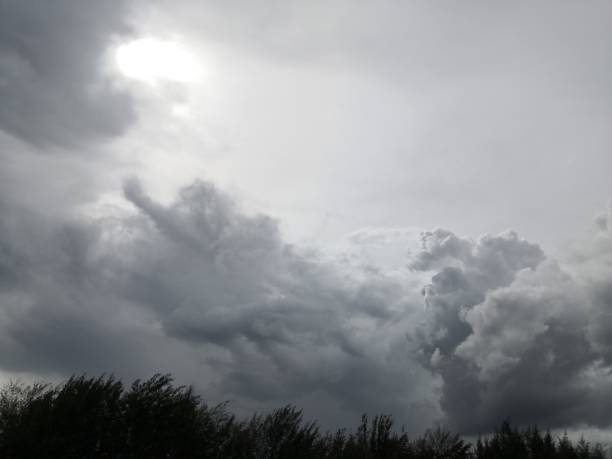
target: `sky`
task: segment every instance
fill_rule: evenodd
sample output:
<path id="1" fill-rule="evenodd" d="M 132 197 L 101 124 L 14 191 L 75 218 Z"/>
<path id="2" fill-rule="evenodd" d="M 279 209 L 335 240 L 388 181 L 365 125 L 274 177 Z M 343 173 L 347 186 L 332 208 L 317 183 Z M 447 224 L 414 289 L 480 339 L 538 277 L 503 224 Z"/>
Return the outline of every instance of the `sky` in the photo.
<path id="1" fill-rule="evenodd" d="M 0 0 L 0 380 L 59 380 L 75 373 L 114 374 L 127 380 L 169 372 L 213 403 L 229 400 L 233 410 L 244 415 L 294 402 L 328 428 L 355 424 L 361 413 L 390 413 L 415 434 L 438 423 L 468 435 L 487 431 L 504 419 L 602 435 L 610 426 L 612 391 L 612 139 L 612 35 L 610 2 L 530 1 L 503 2 L 281 1 Z"/>

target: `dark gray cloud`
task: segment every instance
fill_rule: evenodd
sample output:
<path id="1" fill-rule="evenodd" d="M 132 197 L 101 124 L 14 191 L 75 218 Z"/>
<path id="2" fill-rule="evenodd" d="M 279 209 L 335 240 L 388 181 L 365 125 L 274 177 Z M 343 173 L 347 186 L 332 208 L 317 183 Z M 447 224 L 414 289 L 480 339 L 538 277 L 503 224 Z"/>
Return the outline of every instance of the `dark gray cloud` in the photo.
<path id="1" fill-rule="evenodd" d="M 100 141 L 122 134 L 133 120 L 135 115 L 129 95 L 119 90 L 104 69 L 104 55 L 112 40 L 130 33 L 124 22 L 125 5 L 123 0 L 113 0 L 105 2 L 69 0 L 42 1 L 1 0 L 0 5 L 0 97 L 2 101 L 0 108 L 0 129 L 37 147 L 81 147 L 90 142 Z"/>
<path id="2" fill-rule="evenodd" d="M 191 378 L 202 391 L 219 400 L 228 398 L 264 408 L 321 394 L 338 404 L 326 421 L 345 413 L 354 418 L 362 411 L 395 411 L 408 428 L 418 430 L 423 419 L 433 422 L 439 415 L 433 389 L 437 377 L 417 363 L 406 335 L 422 311 L 418 291 L 411 291 L 384 274 L 327 261 L 315 253 L 306 253 L 282 241 L 276 222 L 265 215 L 245 215 L 228 197 L 206 182 L 197 182 L 182 190 L 174 203 L 162 206 L 146 194 L 136 180 L 125 184 L 125 196 L 140 211 L 138 215 L 89 221 L 58 221 L 7 209 L 1 214 L 0 239 L 3 243 L 1 292 L 3 345 L 8 351 L 0 361 L 0 367 L 6 371 L 67 374 L 75 371 L 114 372 L 124 376 L 157 370 L 176 371 L 178 378 Z M 314 401 L 309 407 L 314 416 L 324 409 L 323 403 Z"/>
<path id="3" fill-rule="evenodd" d="M 306 401 L 309 414 L 321 417 L 330 426 L 348 422 L 362 411 L 394 413 L 411 430 L 419 430 L 438 419 L 467 434 L 486 430 L 507 415 L 519 422 L 538 422 L 553 427 L 569 427 L 579 424 L 607 427 L 612 389 L 610 373 L 610 282 L 612 239 L 605 225 L 588 241 L 576 246 L 573 260 L 562 265 L 546 258 L 539 246 L 519 238 L 513 231 L 469 240 L 442 228 L 422 233 L 422 248 L 408 259 L 409 268 L 401 274 L 351 260 L 332 258 L 284 242 L 276 221 L 265 215 L 243 213 L 233 200 L 210 183 L 196 182 L 181 190 L 174 202 L 162 205 L 145 192 L 136 179 L 125 183 L 124 194 L 138 212 L 90 220 L 43 216 L 3 203 L 0 215 L 0 287 L 1 371 L 64 375 L 80 371 L 116 373 L 130 378 L 157 371 L 172 371 L 214 400 L 232 399 L 240 407 L 264 409 L 286 402 Z M 431 279 L 421 292 L 415 286 L 425 275 Z"/>
<path id="4" fill-rule="evenodd" d="M 163 257 L 163 265 L 177 268 L 182 279 L 168 280 L 165 269 L 163 277 L 139 269 L 140 274 L 152 279 L 151 285 L 163 285 L 177 300 L 168 306 L 161 320 L 164 330 L 172 337 L 199 345 L 219 347 L 227 355 L 213 365 L 221 374 L 230 369 L 219 384 L 226 396 L 272 401 L 291 400 L 319 391 L 327 393 L 346 410 L 386 410 L 399 407 L 404 413 L 417 412 L 433 420 L 436 415 L 435 399 L 431 395 L 432 375 L 417 365 L 410 365 L 409 348 L 405 339 L 406 323 L 419 306 L 403 287 L 381 274 L 370 273 L 366 279 L 356 279 L 314 256 L 305 254 L 282 241 L 275 222 L 265 215 L 248 216 L 238 212 L 230 200 L 208 184 L 197 183 L 183 190 L 177 202 L 169 207 L 158 206 L 144 194 L 136 183 L 126 185 L 126 195 L 155 226 L 159 234 L 171 243 Z M 400 414 L 403 420 L 413 428 L 417 418 Z M 150 249 L 166 246 L 158 241 Z"/>

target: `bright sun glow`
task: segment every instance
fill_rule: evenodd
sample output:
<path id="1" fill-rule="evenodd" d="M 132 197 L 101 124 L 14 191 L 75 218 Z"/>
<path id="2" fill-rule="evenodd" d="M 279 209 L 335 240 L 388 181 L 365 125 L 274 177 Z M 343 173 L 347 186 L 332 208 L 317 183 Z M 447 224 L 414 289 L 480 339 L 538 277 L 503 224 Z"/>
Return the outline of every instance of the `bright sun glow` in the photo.
<path id="1" fill-rule="evenodd" d="M 197 61 L 182 47 L 176 42 L 151 39 L 146 38 L 130 42 L 120 46 L 116 53 L 116 62 L 121 73 L 127 77 L 153 83 L 160 80 L 167 80 L 183 82 L 193 81 L 199 77 L 199 67 Z"/>

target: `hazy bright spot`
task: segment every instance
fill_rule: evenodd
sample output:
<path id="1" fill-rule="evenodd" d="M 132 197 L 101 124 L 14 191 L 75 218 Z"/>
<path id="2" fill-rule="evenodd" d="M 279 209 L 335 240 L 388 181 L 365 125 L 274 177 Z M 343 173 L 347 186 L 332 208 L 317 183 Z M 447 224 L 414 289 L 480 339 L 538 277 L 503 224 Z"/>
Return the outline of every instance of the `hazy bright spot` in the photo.
<path id="1" fill-rule="evenodd" d="M 160 80 L 168 80 L 182 82 L 194 81 L 199 75 L 198 61 L 183 47 L 174 41 L 163 41 L 147 38 L 133 41 L 119 46 L 116 53 L 116 63 L 121 73 L 127 77 L 153 83 Z"/>

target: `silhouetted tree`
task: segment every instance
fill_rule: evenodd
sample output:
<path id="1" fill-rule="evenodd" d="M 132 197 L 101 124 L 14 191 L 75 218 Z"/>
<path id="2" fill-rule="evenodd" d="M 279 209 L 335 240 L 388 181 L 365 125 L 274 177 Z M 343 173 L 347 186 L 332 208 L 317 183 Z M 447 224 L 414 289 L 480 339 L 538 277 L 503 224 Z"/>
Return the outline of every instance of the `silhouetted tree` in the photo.
<path id="1" fill-rule="evenodd" d="M 83 376 L 71 378 L 57 389 L 46 385 L 36 385 L 28 387 L 11 386 L 0 396 L 2 408 L 0 414 L 1 438 L 0 447 L 3 457 L 29 456 L 33 457 L 116 457 L 124 450 L 123 437 L 124 429 L 121 404 L 122 384 L 112 377 L 92 379 Z"/>
<path id="2" fill-rule="evenodd" d="M 556 457 L 560 459 L 577 459 L 577 455 L 575 450 L 571 442 L 568 437 L 566 431 L 562 437 L 558 439 L 558 440 Z"/>
<path id="3" fill-rule="evenodd" d="M 123 400 L 126 429 L 128 456 L 138 458 L 193 457 L 194 453 L 206 451 L 206 437 L 209 432 L 206 431 L 206 408 L 201 402 L 198 396 L 194 395 L 191 387 L 173 387 L 170 375 L 156 375 L 146 381 L 136 380 Z"/>
<path id="4" fill-rule="evenodd" d="M 582 435 L 580 439 L 577 443 L 576 448 L 576 454 L 578 458 L 579 459 L 589 459 L 591 458 L 591 454 L 590 443 L 586 442 L 583 436 Z"/>
<path id="5" fill-rule="evenodd" d="M 552 436 L 549 430 L 547 430 L 543 438 L 543 445 L 542 459 L 551 459 L 556 457 L 556 450 Z"/>
<path id="6" fill-rule="evenodd" d="M 424 437 L 416 442 L 416 458 L 423 459 L 429 458 L 434 459 L 461 459 L 470 457 L 471 446 L 467 444 L 457 435 L 453 435 L 449 432 L 445 431 L 439 427 L 436 429 L 425 433 Z"/>
<path id="7" fill-rule="evenodd" d="M 602 445 L 598 443 L 593 447 L 593 449 L 591 455 L 591 459 L 606 459 L 606 454 L 604 449 Z"/>
<path id="8" fill-rule="evenodd" d="M 9 384 L 0 391 L 0 458 L 106 458 L 129 459 L 147 458 L 258 459 L 472 459 L 606 459 L 605 449 L 599 444 L 591 445 L 582 438 L 574 445 L 566 434 L 555 442 L 548 430 L 543 435 L 536 425 L 520 431 L 506 420 L 488 437 L 478 437 L 474 447 L 459 437 L 439 427 L 411 441 L 403 429 L 395 430 L 392 416 L 380 415 L 370 419 L 364 414 L 355 431 L 341 429 L 333 433 L 322 434 L 316 422 L 305 422 L 301 410 L 289 405 L 265 414 L 256 414 L 248 420 L 239 421 L 227 409 L 226 403 L 210 408 L 193 391 L 191 387 L 174 386 L 170 375 L 156 375 L 145 381 L 136 380 L 128 389 L 112 376 L 95 378 L 73 376 L 61 385 L 36 384 L 32 385 Z"/>

